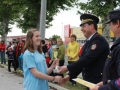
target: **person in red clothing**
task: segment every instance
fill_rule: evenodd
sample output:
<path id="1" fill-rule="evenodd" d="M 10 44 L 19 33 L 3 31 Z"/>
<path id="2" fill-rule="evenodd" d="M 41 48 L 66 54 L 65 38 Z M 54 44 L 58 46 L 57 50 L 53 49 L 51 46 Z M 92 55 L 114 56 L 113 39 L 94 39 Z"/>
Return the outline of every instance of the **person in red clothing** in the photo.
<path id="1" fill-rule="evenodd" d="M 18 60 L 20 55 L 23 53 L 24 49 L 24 44 L 21 39 L 20 39 L 18 44 L 16 48 L 16 58 L 17 56 L 16 63 L 16 68 L 20 67 L 19 66 Z"/>
<path id="2" fill-rule="evenodd" d="M 16 50 L 16 56 L 20 56 L 21 52 L 22 54 L 24 50 L 24 43 L 22 41 L 21 39 L 17 46 L 17 50 L 16 48 L 17 52 Z"/>
<path id="3" fill-rule="evenodd" d="M 47 67 L 51 66 L 49 65 L 50 59 L 49 53 L 47 51 L 45 54 Z"/>
<path id="4" fill-rule="evenodd" d="M 5 65 L 6 63 L 5 56 L 5 52 L 6 46 L 3 40 L 1 42 L 1 64 L 3 64 L 3 61 Z"/>
<path id="5" fill-rule="evenodd" d="M 0 42 L 0 61 L 1 59 L 1 40 Z"/>

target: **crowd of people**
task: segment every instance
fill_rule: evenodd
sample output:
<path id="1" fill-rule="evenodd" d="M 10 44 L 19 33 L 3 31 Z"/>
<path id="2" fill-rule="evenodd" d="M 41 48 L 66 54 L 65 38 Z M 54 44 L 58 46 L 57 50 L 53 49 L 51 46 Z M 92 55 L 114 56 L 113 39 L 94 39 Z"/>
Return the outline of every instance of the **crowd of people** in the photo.
<path id="1" fill-rule="evenodd" d="M 15 40 L 17 41 L 10 42 L 9 41 L 7 45 L 3 40 L 0 42 L 0 54 L 1 58 L 0 56 L 1 62 L 1 64 L 6 64 L 6 61 L 8 61 L 8 70 L 10 74 L 11 72 L 11 71 L 10 67 L 13 66 L 14 67 L 14 71 L 15 73 L 18 68 L 23 69 L 19 67 L 21 67 L 20 59 L 19 61 L 20 58 L 19 58 L 23 52 L 24 48 L 24 43 L 26 42 L 22 41 L 19 37 L 18 39 Z M 6 56 L 7 54 L 7 58 Z"/>

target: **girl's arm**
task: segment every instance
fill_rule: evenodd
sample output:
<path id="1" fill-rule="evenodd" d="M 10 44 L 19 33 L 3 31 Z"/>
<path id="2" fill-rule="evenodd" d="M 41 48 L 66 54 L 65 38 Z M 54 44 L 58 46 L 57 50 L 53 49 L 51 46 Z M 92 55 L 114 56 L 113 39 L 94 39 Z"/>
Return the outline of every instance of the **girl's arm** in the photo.
<path id="1" fill-rule="evenodd" d="M 40 72 L 35 68 L 30 68 L 30 70 L 35 77 L 47 80 L 52 81 L 53 81 L 54 77 L 53 76 L 49 76 Z"/>
<path id="2" fill-rule="evenodd" d="M 55 60 L 51 63 L 53 64 L 48 68 L 47 69 L 47 74 L 50 74 L 56 66 L 57 65 L 59 65 L 59 60 Z"/>
<path id="3" fill-rule="evenodd" d="M 55 68 L 50 67 L 48 68 L 47 69 L 47 74 L 50 74 L 53 70 Z"/>
<path id="4" fill-rule="evenodd" d="M 30 68 L 30 70 L 35 77 L 38 78 L 42 79 L 56 82 L 61 82 L 59 81 L 63 78 L 60 76 L 55 76 L 55 77 L 44 74 L 40 72 L 35 68 Z"/>

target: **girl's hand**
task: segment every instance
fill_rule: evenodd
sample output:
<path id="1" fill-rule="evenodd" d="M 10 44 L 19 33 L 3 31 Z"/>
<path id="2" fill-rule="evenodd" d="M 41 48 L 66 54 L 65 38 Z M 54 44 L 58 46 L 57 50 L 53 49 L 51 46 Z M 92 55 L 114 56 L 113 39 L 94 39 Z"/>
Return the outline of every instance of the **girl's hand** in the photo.
<path id="1" fill-rule="evenodd" d="M 59 60 L 54 60 L 51 66 L 52 69 L 53 67 L 53 69 L 57 66 L 59 66 Z"/>
<path id="2" fill-rule="evenodd" d="M 50 60 L 49 63 L 50 65 L 52 62 L 52 60 Z"/>

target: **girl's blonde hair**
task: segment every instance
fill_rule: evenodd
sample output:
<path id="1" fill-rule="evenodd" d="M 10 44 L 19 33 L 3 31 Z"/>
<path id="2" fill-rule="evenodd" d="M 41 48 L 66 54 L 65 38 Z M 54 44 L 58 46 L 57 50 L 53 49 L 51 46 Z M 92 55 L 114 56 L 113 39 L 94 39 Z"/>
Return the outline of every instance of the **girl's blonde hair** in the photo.
<path id="1" fill-rule="evenodd" d="M 62 38 L 57 38 L 57 42 L 58 40 L 62 42 L 63 45 L 63 41 Z"/>

